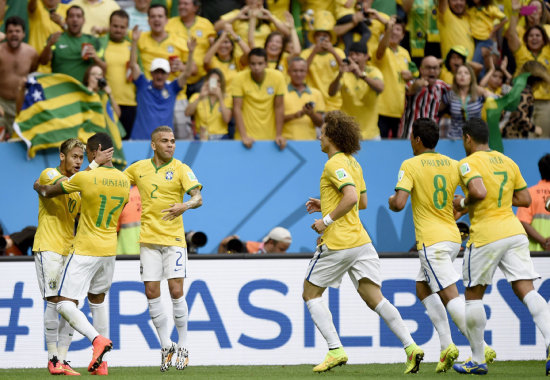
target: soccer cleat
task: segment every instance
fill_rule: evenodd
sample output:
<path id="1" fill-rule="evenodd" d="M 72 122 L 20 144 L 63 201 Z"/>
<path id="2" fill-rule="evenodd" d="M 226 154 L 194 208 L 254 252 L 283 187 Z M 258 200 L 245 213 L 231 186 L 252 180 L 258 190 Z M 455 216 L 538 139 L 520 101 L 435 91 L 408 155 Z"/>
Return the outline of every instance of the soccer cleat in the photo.
<path id="1" fill-rule="evenodd" d="M 63 375 L 64 371 L 61 362 L 56 358 L 58 357 L 54 356 L 48 362 L 48 369 L 51 375 Z"/>
<path id="2" fill-rule="evenodd" d="M 336 349 L 329 350 L 323 362 L 313 368 L 313 372 L 324 372 L 329 370 L 335 367 L 335 366 L 339 366 L 343 365 L 347 363 L 348 359 L 347 355 L 342 347 L 340 347 Z"/>
<path id="3" fill-rule="evenodd" d="M 103 361 L 99 367 L 94 371 L 90 374 L 93 375 L 108 375 L 108 369 L 107 362 L 105 361 Z"/>
<path id="4" fill-rule="evenodd" d="M 488 364 L 494 363 L 493 362 L 496 358 L 496 353 L 491 347 L 487 346 L 486 345 L 484 350 L 485 362 Z"/>
<path id="5" fill-rule="evenodd" d="M 436 373 L 445 372 L 451 368 L 454 362 L 459 356 L 459 351 L 455 344 L 451 343 L 445 350 L 441 351 L 440 357 L 440 361 L 438 363 L 436 367 Z"/>
<path id="6" fill-rule="evenodd" d="M 418 372 L 420 364 L 424 357 L 424 353 L 422 349 L 413 343 L 406 348 L 407 360 L 406 364 L 406 368 L 404 372 L 405 374 L 410 373 L 414 373 Z"/>
<path id="7" fill-rule="evenodd" d="M 63 361 L 63 365 L 62 363 L 61 365 L 64 371 L 64 375 L 73 376 L 80 376 L 81 374 L 73 369 L 67 361 Z"/>
<path id="8" fill-rule="evenodd" d="M 93 356 L 91 361 L 88 367 L 88 372 L 92 372 L 96 370 L 101 365 L 102 361 L 103 355 L 112 349 L 112 341 L 105 337 L 99 335 L 92 341 L 93 351 Z"/>
<path id="9" fill-rule="evenodd" d="M 161 372 L 165 372 L 169 370 L 169 369 L 172 365 L 172 358 L 177 348 L 176 344 L 172 342 L 170 346 L 170 347 L 161 349 L 161 363 L 160 370 Z"/>
<path id="10" fill-rule="evenodd" d="M 181 370 L 185 369 L 188 365 L 189 361 L 188 355 L 188 351 L 186 348 L 182 347 L 178 347 L 177 352 L 177 356 L 175 364 L 176 368 L 176 369 Z"/>
<path id="11" fill-rule="evenodd" d="M 486 375 L 488 372 L 487 364 L 485 363 L 478 364 L 470 360 L 463 363 L 458 363 L 453 365 L 453 369 L 457 372 L 463 374 Z"/>

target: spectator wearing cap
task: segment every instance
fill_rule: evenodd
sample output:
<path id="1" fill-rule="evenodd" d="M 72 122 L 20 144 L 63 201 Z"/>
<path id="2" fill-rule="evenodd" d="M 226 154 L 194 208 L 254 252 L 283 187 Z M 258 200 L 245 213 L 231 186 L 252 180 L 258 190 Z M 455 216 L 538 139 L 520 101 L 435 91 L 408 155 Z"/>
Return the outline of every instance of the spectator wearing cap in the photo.
<path id="1" fill-rule="evenodd" d="M 253 48 L 248 55 L 249 69 L 243 70 L 235 77 L 232 87 L 234 117 L 236 126 L 235 139 L 241 139 L 246 148 L 251 148 L 256 140 L 274 140 L 281 150 L 286 147 L 286 140 L 282 135 L 284 119 L 284 97 L 286 90 L 286 85 L 283 74 L 277 70 L 267 68 L 267 54 L 263 48 Z"/>
<path id="2" fill-rule="evenodd" d="M 451 48 L 447 54 L 444 61 L 444 66 L 441 70 L 440 75 L 440 79 L 446 83 L 450 85 L 453 83 L 453 79 L 459 66 L 463 65 L 467 62 L 468 53 L 467 49 L 460 45 L 456 45 Z"/>
<path id="3" fill-rule="evenodd" d="M 216 34 L 214 27 L 208 19 L 197 15 L 200 9 L 201 3 L 199 0 L 179 0 L 178 7 L 179 16 L 170 18 L 166 26 L 167 33 L 176 35 L 184 40 L 188 40 L 190 36 L 195 38 L 197 42 L 197 47 L 194 53 L 194 60 L 197 62 L 203 62 L 206 53 L 214 41 Z M 202 83 L 202 79 L 206 73 L 203 65 L 199 64 L 197 67 L 197 72 L 192 75 L 188 80 L 187 91 L 187 97 L 196 92 L 200 91 Z"/>
<path id="4" fill-rule="evenodd" d="M 187 44 L 189 52 L 189 57 L 185 68 L 176 80 L 171 82 L 167 82 L 171 69 L 168 60 L 161 58 L 156 58 L 151 62 L 150 69 L 151 80 L 148 80 L 143 74 L 137 61 L 137 42 L 140 33 L 139 30 L 135 30 L 132 42 L 130 61 L 130 65 L 133 81 L 136 87 L 136 95 L 137 105 L 136 117 L 130 138 L 134 140 L 145 140 L 149 139 L 153 130 L 157 127 L 166 125 L 173 128 L 174 106 L 178 92 L 185 86 L 186 80 L 192 69 L 193 57 L 193 53 L 196 43 L 194 39 L 190 39 Z"/>
<path id="5" fill-rule="evenodd" d="M 378 124 L 382 138 L 397 137 L 400 120 L 404 110 L 405 104 L 405 83 L 414 78 L 411 69 L 417 73 L 416 65 L 412 62 L 408 51 L 399 45 L 405 36 L 405 22 L 401 19 L 392 18 L 389 20 L 387 29 L 382 38 L 376 51 L 374 62 L 375 66 L 381 71 L 384 81 L 384 89 L 379 98 L 379 117 Z"/>
<path id="6" fill-rule="evenodd" d="M 292 242 L 292 237 L 290 231 L 285 228 L 279 226 L 274 228 L 263 238 L 262 242 L 248 241 L 244 242 L 240 241 L 238 235 L 232 235 L 227 237 L 222 240 L 218 248 L 218 253 L 234 253 L 229 249 L 232 245 L 239 247 L 238 251 L 247 251 L 245 252 L 234 252 L 237 253 L 249 253 L 254 254 L 277 253 L 286 253 Z"/>
<path id="7" fill-rule="evenodd" d="M 466 0 L 439 0 L 437 11 L 437 24 L 440 36 L 441 56 L 444 58 L 453 46 L 460 45 L 464 47 L 468 53 L 469 62 L 473 57 L 473 53 L 475 48 L 470 26 L 469 18 L 467 14 L 466 4 Z"/>
<path id="8" fill-rule="evenodd" d="M 325 111 L 325 106 L 323 97 L 320 91 L 314 88 L 309 87 L 305 82 L 305 78 L 307 74 L 307 63 L 302 57 L 295 57 L 290 60 L 288 71 L 290 76 L 291 82 L 287 87 L 287 92 L 284 98 L 284 107 L 285 113 L 284 118 L 283 135 L 286 139 L 295 140 L 315 140 L 320 132 L 320 128 L 323 123 L 323 115 Z"/>
<path id="9" fill-rule="evenodd" d="M 306 79 L 307 85 L 318 90 L 322 93 L 327 111 L 338 110 L 342 107 L 342 97 L 339 91 L 335 92 L 333 96 L 329 95 L 329 87 L 333 79 L 337 75 L 343 59 L 345 55 L 344 51 L 332 45 L 336 43 L 337 38 L 333 30 L 334 26 L 334 19 L 331 13 L 327 11 L 320 11 L 315 14 L 314 25 L 314 30 L 309 32 L 309 40 L 314 42 L 313 46 L 302 51 L 300 56 L 306 60 L 308 67 L 308 74 Z"/>
<path id="10" fill-rule="evenodd" d="M 342 111 L 355 118 L 360 127 L 362 139 L 376 140 L 380 138 L 380 131 L 378 125 L 378 96 L 384 89 L 384 83 L 383 76 L 379 69 L 374 66 L 368 65 L 369 56 L 367 46 L 357 42 L 350 45 L 350 50 L 349 59 L 341 65 L 338 75 L 332 82 L 329 87 L 329 95 L 332 96 L 340 92 L 343 99 Z"/>
<path id="11" fill-rule="evenodd" d="M 98 39 L 88 34 L 83 33 L 82 29 L 85 19 L 85 15 L 83 9 L 76 5 L 71 5 L 68 9 L 66 15 L 66 31 L 62 33 L 58 32 L 53 33 L 48 39 L 47 43 L 40 55 L 40 64 L 45 65 L 51 63 L 52 72 L 67 74 L 80 81 L 84 79 L 84 74 L 91 65 L 96 64 L 101 67 L 104 72 L 106 69 L 106 63 L 102 60 L 103 52 L 101 51 Z"/>

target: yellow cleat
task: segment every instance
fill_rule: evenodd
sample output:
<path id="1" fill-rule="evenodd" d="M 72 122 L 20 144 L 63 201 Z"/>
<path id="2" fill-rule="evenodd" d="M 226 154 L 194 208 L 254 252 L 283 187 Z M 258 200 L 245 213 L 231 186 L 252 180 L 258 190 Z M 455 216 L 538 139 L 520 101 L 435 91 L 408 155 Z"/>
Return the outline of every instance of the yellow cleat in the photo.
<path id="1" fill-rule="evenodd" d="M 446 372 L 452 367 L 454 362 L 459 356 L 459 351 L 455 344 L 451 343 L 445 350 L 441 351 L 440 357 L 440 361 L 438 363 L 436 367 L 436 373 Z"/>
<path id="2" fill-rule="evenodd" d="M 496 358 L 496 353 L 491 347 L 487 346 L 485 346 L 484 353 L 485 358 L 485 362 L 488 364 L 493 363 L 493 362 Z"/>
<path id="3" fill-rule="evenodd" d="M 406 366 L 405 374 L 410 373 L 414 373 L 418 372 L 420 364 L 424 357 L 424 353 L 422 349 L 413 343 L 406 348 L 407 359 Z"/>
<path id="4" fill-rule="evenodd" d="M 348 359 L 347 355 L 344 350 L 343 347 L 339 347 L 339 348 L 331 350 L 327 353 L 323 362 L 313 368 L 313 372 L 325 372 L 337 366 L 343 365 L 347 363 Z"/>

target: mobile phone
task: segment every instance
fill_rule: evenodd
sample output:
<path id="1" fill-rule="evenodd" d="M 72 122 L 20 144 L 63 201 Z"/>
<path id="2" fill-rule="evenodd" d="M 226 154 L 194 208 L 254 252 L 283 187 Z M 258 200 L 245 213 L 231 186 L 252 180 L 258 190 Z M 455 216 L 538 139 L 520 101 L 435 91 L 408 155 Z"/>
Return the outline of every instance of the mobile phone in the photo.
<path id="1" fill-rule="evenodd" d="M 537 6 L 532 5 L 528 5 L 526 6 L 522 6 L 520 10 L 520 15 L 524 16 L 528 16 L 536 12 L 538 8 L 537 7 Z"/>
<path id="2" fill-rule="evenodd" d="M 211 77 L 209 80 L 209 89 L 211 90 L 215 90 L 217 87 L 218 83 L 218 79 L 214 77 Z"/>

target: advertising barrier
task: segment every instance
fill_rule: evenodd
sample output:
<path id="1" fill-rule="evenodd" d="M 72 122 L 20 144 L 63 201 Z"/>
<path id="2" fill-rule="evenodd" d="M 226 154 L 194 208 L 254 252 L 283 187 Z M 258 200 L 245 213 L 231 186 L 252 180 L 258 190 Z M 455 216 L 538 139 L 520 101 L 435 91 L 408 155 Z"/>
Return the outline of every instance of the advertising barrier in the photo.
<path id="1" fill-rule="evenodd" d="M 190 259 L 185 294 L 189 309 L 188 345 L 191 365 L 249 365 L 316 364 L 323 359 L 327 349 L 326 343 L 315 327 L 301 296 L 303 281 L 309 258 L 301 257 L 274 259 L 265 256 L 248 259 Z M 2 262 L 0 297 L 0 350 L 3 367 L 46 367 L 47 359 L 43 330 L 44 303 L 39 293 L 33 261 Z M 159 366 L 159 341 L 149 316 L 143 283 L 139 280 L 139 260 L 117 260 L 113 284 L 106 300 L 110 314 L 109 329 L 114 348 L 105 358 L 111 366 Z M 379 317 L 364 304 L 346 275 L 340 289 L 327 289 L 325 295 L 351 364 L 366 363 L 405 362 L 405 355 L 400 343 Z M 488 288 L 484 301 L 488 320 L 484 339 L 497 351 L 497 360 L 543 360 L 545 356 L 544 342 L 527 309 L 516 297 L 498 270 L 492 286 Z M 440 351 L 439 340 L 422 304 L 415 296 L 415 280 L 419 265 L 418 258 L 382 258 L 381 263 L 383 283 L 382 290 L 386 298 L 397 307 L 416 341 L 426 352 L 425 361 L 438 361 Z M 86 367 L 91 357 L 91 346 L 88 340 L 76 332 L 67 358 L 74 367 Z M 550 299 L 549 258 L 534 257 L 534 264 L 542 279 L 535 282 L 535 287 L 546 300 Z M 465 339 L 451 321 L 453 339 L 461 351 L 459 359 L 463 360 L 470 356 L 470 350 Z M 172 305 L 166 285 L 164 281 L 162 289 L 164 306 L 171 316 Z M 87 302 L 80 303 L 83 310 L 91 319 Z M 455 268 L 461 273 L 462 259 L 456 259 Z M 172 339 L 176 341 L 177 333 L 173 328 Z M 459 292 L 465 289 L 459 281 Z"/>

